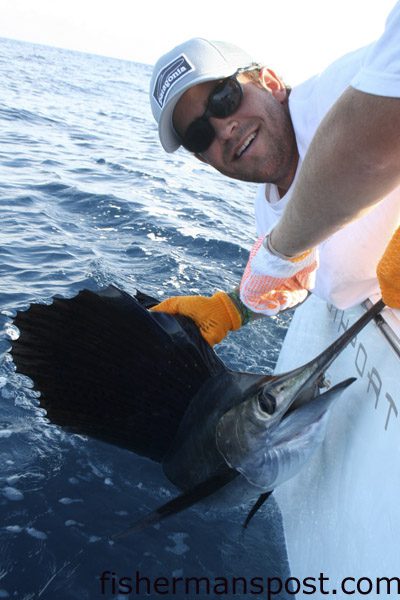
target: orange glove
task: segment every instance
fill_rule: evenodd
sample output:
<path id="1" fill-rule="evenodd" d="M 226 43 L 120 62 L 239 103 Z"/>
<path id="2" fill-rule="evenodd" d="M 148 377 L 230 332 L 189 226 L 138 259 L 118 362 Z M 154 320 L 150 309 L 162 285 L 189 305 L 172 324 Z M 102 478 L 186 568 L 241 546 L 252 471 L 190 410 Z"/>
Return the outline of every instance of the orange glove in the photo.
<path id="1" fill-rule="evenodd" d="M 382 298 L 386 305 L 398 309 L 400 308 L 400 228 L 398 228 L 394 234 L 377 266 L 377 275 L 382 294 Z"/>
<path id="2" fill-rule="evenodd" d="M 184 296 L 172 297 L 167 299 L 151 309 L 152 310 L 174 314 L 178 313 L 189 317 L 197 324 L 204 339 L 212 346 L 222 340 L 230 330 L 235 330 L 240 328 L 242 324 L 242 319 L 239 311 L 233 302 L 225 292 L 217 292 L 212 297 L 196 296 Z"/>
<path id="3" fill-rule="evenodd" d="M 280 310 L 293 307 L 304 300 L 308 294 L 308 290 L 313 288 L 315 281 L 315 272 L 318 266 L 318 254 L 316 249 L 310 250 L 297 257 L 291 258 L 285 258 L 275 254 L 268 244 L 268 237 L 262 236 L 257 240 L 252 249 L 240 286 L 240 299 L 250 310 L 270 316 L 276 315 Z"/>

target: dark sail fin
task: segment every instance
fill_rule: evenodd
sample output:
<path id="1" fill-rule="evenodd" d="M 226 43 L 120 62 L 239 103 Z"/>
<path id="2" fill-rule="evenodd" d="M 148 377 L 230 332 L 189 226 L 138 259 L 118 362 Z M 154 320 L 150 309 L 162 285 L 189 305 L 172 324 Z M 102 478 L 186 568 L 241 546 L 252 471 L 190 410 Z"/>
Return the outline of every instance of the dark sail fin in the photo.
<path id="1" fill-rule="evenodd" d="M 14 322 L 20 332 L 20 337 L 12 342 L 11 352 L 18 371 L 32 378 L 36 389 L 41 392 L 40 402 L 51 421 L 72 431 L 98 438 L 160 461 L 170 446 L 185 411 L 192 398 L 208 378 L 227 370 L 210 346 L 205 342 L 194 323 L 185 317 L 149 312 L 142 304 L 153 305 L 157 300 L 140 293 L 135 298 L 113 286 L 98 292 L 84 290 L 72 299 L 55 298 L 51 305 L 32 304 L 27 311 L 18 312 Z"/>

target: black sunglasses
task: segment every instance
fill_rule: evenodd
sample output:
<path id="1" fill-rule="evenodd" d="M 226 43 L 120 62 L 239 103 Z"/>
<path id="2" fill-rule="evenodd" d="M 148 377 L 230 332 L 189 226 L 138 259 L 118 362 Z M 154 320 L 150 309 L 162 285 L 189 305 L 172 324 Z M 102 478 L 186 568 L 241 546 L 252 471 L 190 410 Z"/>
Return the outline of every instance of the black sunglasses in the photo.
<path id="1" fill-rule="evenodd" d="M 209 117 L 221 118 L 225 118 L 237 111 L 242 101 L 243 95 L 243 89 L 237 78 L 240 73 L 251 70 L 259 69 L 259 65 L 252 65 L 248 68 L 238 70 L 235 74 L 221 81 L 210 94 L 207 101 L 206 109 L 202 116 L 195 119 L 188 127 L 183 137 L 181 142 L 184 148 L 194 153 L 201 153 L 207 150 L 213 142 L 216 134 L 215 130 L 209 121 Z"/>

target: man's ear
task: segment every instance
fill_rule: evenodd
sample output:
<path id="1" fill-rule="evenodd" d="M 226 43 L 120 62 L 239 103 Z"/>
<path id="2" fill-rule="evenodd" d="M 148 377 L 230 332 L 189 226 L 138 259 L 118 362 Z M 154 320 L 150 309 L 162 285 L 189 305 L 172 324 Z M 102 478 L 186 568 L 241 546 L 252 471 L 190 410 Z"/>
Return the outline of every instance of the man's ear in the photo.
<path id="1" fill-rule="evenodd" d="M 259 80 L 262 85 L 266 88 L 273 94 L 275 98 L 281 102 L 285 101 L 287 97 L 287 90 L 285 85 L 282 79 L 271 69 L 267 67 L 261 67 L 259 75 Z"/>

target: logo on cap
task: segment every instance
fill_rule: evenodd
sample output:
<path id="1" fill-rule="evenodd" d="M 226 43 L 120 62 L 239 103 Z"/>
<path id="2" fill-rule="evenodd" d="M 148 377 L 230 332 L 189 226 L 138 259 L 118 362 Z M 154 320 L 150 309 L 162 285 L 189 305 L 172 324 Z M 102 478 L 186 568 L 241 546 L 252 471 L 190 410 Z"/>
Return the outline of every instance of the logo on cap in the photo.
<path id="1" fill-rule="evenodd" d="M 162 110 L 168 94 L 173 87 L 180 79 L 194 70 L 193 66 L 183 54 L 182 54 L 167 65 L 161 70 L 156 80 L 153 93 L 154 98 Z"/>

